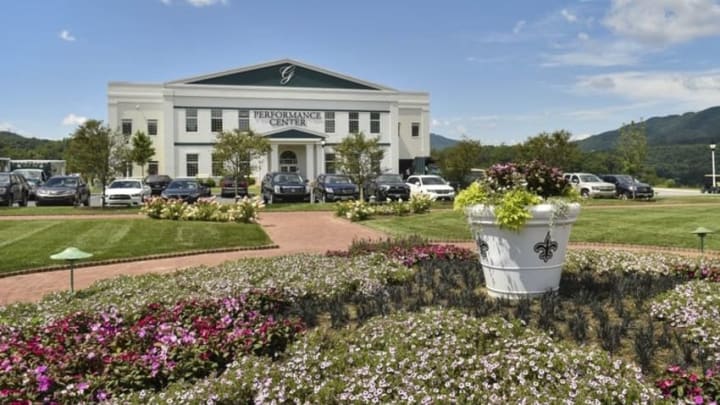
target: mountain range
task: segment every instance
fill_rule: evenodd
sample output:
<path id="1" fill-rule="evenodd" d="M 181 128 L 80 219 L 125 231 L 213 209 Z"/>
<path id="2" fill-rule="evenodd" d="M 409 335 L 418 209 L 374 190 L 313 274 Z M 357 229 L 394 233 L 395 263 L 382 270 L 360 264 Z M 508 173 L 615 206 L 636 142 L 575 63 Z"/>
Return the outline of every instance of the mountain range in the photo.
<path id="1" fill-rule="evenodd" d="M 689 145 L 709 145 L 720 141 L 720 106 L 709 108 L 699 112 L 689 112 L 684 114 L 650 118 L 643 122 L 646 129 L 648 146 Z M 578 141 L 580 148 L 585 151 L 613 149 L 620 134 L 620 128 L 598 134 Z"/>

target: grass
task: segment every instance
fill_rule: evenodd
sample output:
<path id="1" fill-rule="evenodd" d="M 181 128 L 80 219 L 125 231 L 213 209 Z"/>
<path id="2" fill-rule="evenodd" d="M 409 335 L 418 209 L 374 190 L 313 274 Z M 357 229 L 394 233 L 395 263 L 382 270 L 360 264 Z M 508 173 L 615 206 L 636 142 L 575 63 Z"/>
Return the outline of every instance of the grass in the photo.
<path id="1" fill-rule="evenodd" d="M 139 213 L 139 208 L 117 207 L 110 208 L 90 207 L 55 206 L 45 206 L 41 207 L 16 207 L 10 208 L 4 207 L 0 208 L 0 216 L 32 216 L 55 215 L 108 215 L 135 214 Z"/>
<path id="2" fill-rule="evenodd" d="M 705 239 L 705 248 L 709 250 L 720 250 L 720 215 L 712 215 L 713 211 L 720 210 L 720 202 L 713 205 L 703 204 L 668 206 L 637 205 L 633 208 L 621 209 L 621 206 L 608 208 L 588 206 L 584 206 L 571 233 L 571 242 L 595 242 L 690 248 L 698 248 L 699 238 L 690 232 L 700 226 L 717 231 L 718 236 L 710 235 Z M 437 240 L 472 240 L 463 213 L 449 210 L 436 210 L 428 214 L 403 217 L 377 217 L 362 223 L 372 228 L 397 236 L 424 235 Z"/>
<path id="3" fill-rule="evenodd" d="M 6 221 L 2 223 L 2 237 L 0 244 L 3 254 L 3 259 L 0 263 L 0 274 L 18 270 L 60 264 L 48 257 L 59 252 L 71 245 L 94 255 L 91 260 L 103 260 L 226 247 L 251 247 L 272 243 L 259 225 L 248 224 L 176 221 L 139 219 L 79 219 L 70 221 L 56 220 Z"/>

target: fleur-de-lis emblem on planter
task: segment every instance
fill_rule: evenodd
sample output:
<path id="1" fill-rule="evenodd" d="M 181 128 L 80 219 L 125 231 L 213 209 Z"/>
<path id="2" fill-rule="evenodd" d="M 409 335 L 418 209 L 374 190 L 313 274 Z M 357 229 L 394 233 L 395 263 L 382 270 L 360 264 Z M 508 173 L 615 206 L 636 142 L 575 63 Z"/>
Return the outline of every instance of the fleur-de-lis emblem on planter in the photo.
<path id="1" fill-rule="evenodd" d="M 558 249 L 558 242 L 551 240 L 551 236 L 549 231 L 548 231 L 544 240 L 544 241 L 534 244 L 534 251 L 540 255 L 538 257 L 546 263 L 553 257 L 553 252 Z"/>
<path id="2" fill-rule="evenodd" d="M 483 259 L 487 259 L 487 253 L 489 249 L 489 245 L 484 240 L 479 237 L 476 239 L 476 243 Z"/>

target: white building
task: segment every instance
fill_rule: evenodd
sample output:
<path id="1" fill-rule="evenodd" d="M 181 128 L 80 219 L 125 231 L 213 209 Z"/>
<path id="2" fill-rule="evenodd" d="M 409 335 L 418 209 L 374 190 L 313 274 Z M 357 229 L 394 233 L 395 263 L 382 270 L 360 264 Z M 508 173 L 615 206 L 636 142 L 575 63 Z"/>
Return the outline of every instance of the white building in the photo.
<path id="1" fill-rule="evenodd" d="M 363 132 L 368 136 L 379 136 L 381 145 L 385 148 L 385 157 L 381 166 L 384 171 L 398 173 L 424 165 L 424 159 L 430 155 L 429 114 L 429 94 L 422 92 L 405 92 L 361 80 L 289 59 L 158 84 L 142 84 L 112 81 L 108 87 L 108 125 L 128 135 L 142 130 L 153 139 L 156 153 L 146 172 L 150 174 L 167 174 L 173 177 L 207 177 L 220 175 L 217 164 L 213 164 L 213 146 L 218 132 L 236 129 L 251 129 L 269 140 L 273 149 L 268 155 L 253 164 L 256 177 L 271 171 L 296 171 L 308 179 L 324 172 L 333 172 L 334 147 L 349 133 Z"/>

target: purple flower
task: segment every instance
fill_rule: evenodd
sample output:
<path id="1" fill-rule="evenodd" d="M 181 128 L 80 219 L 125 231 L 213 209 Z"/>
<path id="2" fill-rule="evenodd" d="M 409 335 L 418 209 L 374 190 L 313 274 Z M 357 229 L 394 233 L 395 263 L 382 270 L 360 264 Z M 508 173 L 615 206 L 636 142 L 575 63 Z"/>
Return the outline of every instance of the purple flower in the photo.
<path id="1" fill-rule="evenodd" d="M 38 383 L 38 391 L 41 392 L 45 392 L 49 389 L 52 382 L 52 380 L 48 377 L 44 375 L 40 375 L 37 379 Z"/>

